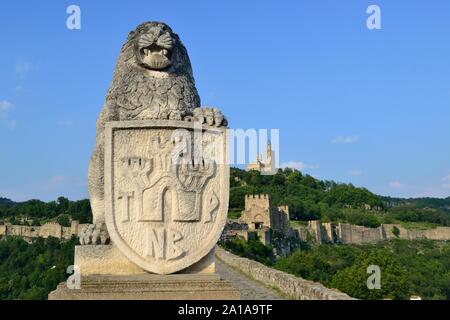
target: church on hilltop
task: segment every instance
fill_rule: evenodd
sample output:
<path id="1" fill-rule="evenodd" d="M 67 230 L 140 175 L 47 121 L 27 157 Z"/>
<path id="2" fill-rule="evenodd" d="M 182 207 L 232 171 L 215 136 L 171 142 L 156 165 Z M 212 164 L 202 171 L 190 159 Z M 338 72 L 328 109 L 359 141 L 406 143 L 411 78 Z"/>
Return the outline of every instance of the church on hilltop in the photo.
<path id="1" fill-rule="evenodd" d="M 247 171 L 254 170 L 258 171 L 264 174 L 273 174 L 276 172 L 275 163 L 275 153 L 271 146 L 271 142 L 269 141 L 266 147 L 266 152 L 265 161 L 262 160 L 262 155 L 258 153 L 256 161 L 247 165 Z"/>

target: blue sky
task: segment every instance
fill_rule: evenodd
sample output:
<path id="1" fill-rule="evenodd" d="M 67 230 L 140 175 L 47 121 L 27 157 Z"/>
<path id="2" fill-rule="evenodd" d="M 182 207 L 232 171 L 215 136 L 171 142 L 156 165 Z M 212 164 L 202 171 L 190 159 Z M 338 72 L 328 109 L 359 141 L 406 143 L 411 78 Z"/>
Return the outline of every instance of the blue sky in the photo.
<path id="1" fill-rule="evenodd" d="M 87 167 L 95 136 L 95 123 L 111 80 L 118 52 L 128 33 L 141 22 L 155 20 L 167 22 L 179 35 L 189 51 L 202 104 L 220 107 L 227 116 L 232 128 L 280 128 L 280 159 L 282 163 L 291 163 L 316 177 L 363 186 L 378 194 L 407 197 L 430 196 L 445 197 L 450 195 L 450 1 L 315 0 L 307 1 L 173 1 L 34 1 L 17 0 L 0 4 L 0 195 L 20 201 L 32 198 L 50 200 L 62 195 L 75 199 L 87 198 Z M 382 30 L 366 29 L 366 9 L 371 3 L 381 7 Z M 71 3 L 81 7 L 81 30 L 68 30 L 66 9 Z"/>

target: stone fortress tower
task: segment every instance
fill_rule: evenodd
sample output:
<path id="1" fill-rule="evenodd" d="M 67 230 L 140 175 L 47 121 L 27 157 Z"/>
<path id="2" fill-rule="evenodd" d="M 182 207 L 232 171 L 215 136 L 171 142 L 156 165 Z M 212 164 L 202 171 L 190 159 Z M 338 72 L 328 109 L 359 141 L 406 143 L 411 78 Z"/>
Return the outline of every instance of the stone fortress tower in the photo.
<path id="1" fill-rule="evenodd" d="M 269 194 L 259 194 L 257 195 L 245 195 L 245 210 L 242 211 L 240 222 L 249 226 L 245 231 L 247 239 L 249 233 L 256 233 L 262 242 L 267 245 L 271 243 L 271 230 L 282 233 L 282 234 L 286 235 L 290 233 L 289 206 L 281 206 L 277 207 L 272 204 Z"/>
<path id="2" fill-rule="evenodd" d="M 261 194 L 257 195 L 245 195 L 245 209 L 242 213 L 242 219 L 244 223 L 248 224 L 249 229 L 257 229 L 270 228 L 277 231 L 284 232 L 289 226 L 289 210 L 288 206 L 282 206 L 276 207 L 272 205 L 270 197 L 268 194 Z"/>

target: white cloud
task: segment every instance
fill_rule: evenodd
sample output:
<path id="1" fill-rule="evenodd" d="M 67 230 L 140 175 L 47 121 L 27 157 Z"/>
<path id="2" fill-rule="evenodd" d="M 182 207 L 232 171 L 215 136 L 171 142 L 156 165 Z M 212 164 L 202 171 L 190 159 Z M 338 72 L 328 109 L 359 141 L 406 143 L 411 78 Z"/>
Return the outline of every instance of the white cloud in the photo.
<path id="1" fill-rule="evenodd" d="M 331 142 L 334 144 L 353 144 L 358 143 L 360 139 L 359 135 L 355 135 L 353 136 L 339 136 L 332 139 Z"/>
<path id="2" fill-rule="evenodd" d="M 404 184 L 399 181 L 393 181 L 389 183 L 389 187 L 395 189 L 400 189 L 406 186 L 404 185 L 406 184 Z"/>
<path id="3" fill-rule="evenodd" d="M 354 177 L 363 175 L 363 171 L 359 170 L 352 170 L 348 172 L 349 175 L 354 176 Z"/>
<path id="4" fill-rule="evenodd" d="M 445 189 L 450 189 L 450 184 L 442 184 L 441 187 Z"/>
<path id="5" fill-rule="evenodd" d="M 290 161 L 291 162 L 286 162 L 281 164 L 281 168 L 288 168 L 295 169 L 301 171 L 305 170 L 306 169 L 315 169 L 319 168 L 319 165 L 312 165 L 306 164 L 302 162 L 298 162 Z"/>
<path id="6" fill-rule="evenodd" d="M 449 181 L 450 183 L 450 174 L 447 175 L 441 179 L 444 183 L 445 182 Z"/>
<path id="7" fill-rule="evenodd" d="M 22 62 L 18 62 L 15 67 L 15 71 L 19 76 L 23 78 L 32 68 L 32 64 L 30 62 L 26 61 L 20 61 Z"/>
<path id="8" fill-rule="evenodd" d="M 1 102 L 0 100 L 0 111 L 5 111 L 5 112 L 9 110 L 13 107 L 13 104 L 10 102 L 6 100 L 2 100 Z"/>

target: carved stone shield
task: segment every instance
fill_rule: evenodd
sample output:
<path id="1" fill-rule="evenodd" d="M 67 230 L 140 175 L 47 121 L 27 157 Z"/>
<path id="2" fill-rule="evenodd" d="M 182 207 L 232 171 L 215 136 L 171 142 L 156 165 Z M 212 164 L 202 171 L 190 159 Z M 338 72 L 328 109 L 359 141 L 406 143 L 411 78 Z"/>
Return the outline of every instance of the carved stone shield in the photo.
<path id="1" fill-rule="evenodd" d="M 198 128 L 195 123 L 183 121 L 161 120 L 146 120 L 144 121 L 120 121 L 107 123 L 105 131 L 105 220 L 112 241 L 123 253 L 130 260 L 147 271 L 159 274 L 170 274 L 184 269 L 197 262 L 204 257 L 212 250 L 219 238 L 226 222 L 229 195 L 228 136 L 225 128 L 206 127 Z"/>

